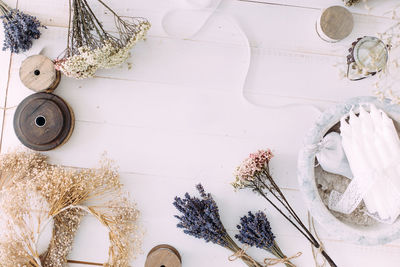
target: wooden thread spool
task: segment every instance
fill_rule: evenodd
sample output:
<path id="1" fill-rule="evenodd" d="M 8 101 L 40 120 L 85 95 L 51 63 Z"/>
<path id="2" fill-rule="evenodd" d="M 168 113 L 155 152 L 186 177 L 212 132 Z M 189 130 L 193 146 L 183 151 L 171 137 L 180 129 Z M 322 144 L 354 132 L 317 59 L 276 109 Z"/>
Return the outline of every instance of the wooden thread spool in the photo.
<path id="1" fill-rule="evenodd" d="M 20 78 L 23 84 L 28 88 L 36 92 L 42 92 L 44 91 L 49 92 L 53 92 L 60 82 L 61 78 L 61 73 L 55 69 L 55 66 L 52 60 L 42 55 L 34 55 L 25 59 L 22 63 L 19 72 Z"/>
<path id="2" fill-rule="evenodd" d="M 349 36 L 353 29 L 354 25 L 354 21 L 352 13 L 345 8 L 341 6 L 332 6 L 323 10 L 319 18 L 316 23 L 316 31 L 319 37 L 323 40 L 329 42 L 337 42 Z"/>
<path id="3" fill-rule="evenodd" d="M 68 140 L 72 133 L 74 128 L 74 115 L 72 110 L 66 102 L 54 94 L 41 92 L 31 95 L 24 99 L 18 106 L 14 115 L 14 119 L 13 123 L 15 132 L 20 141 L 29 148 L 38 151 L 47 151 L 55 148 L 63 144 Z"/>
<path id="4" fill-rule="evenodd" d="M 155 247 L 149 252 L 145 265 L 145 267 L 181 267 L 181 257 L 179 253 L 174 247 L 173 247 L 169 245 L 163 244 Z"/>

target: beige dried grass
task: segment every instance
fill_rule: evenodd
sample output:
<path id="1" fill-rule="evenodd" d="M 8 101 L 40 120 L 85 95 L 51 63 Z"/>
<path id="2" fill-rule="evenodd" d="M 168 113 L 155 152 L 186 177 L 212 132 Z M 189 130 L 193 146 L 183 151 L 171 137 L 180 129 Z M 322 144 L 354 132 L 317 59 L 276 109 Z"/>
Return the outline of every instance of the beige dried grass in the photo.
<path id="1" fill-rule="evenodd" d="M 141 237 L 137 221 L 139 212 L 122 188 L 117 170 L 110 161 L 103 160 L 99 169 L 78 169 L 55 166 L 48 163 L 46 156 L 36 153 L 19 151 L 2 155 L 0 159 L 0 187 L 1 191 L 0 208 L 5 214 L 3 222 L 6 226 L 7 234 L 1 237 L 0 248 L 0 261 L 3 266 L 66 266 L 66 257 L 71 248 L 74 235 L 79 226 L 80 218 L 85 214 L 90 214 L 97 218 L 109 231 L 109 259 L 103 266 L 129 266 L 129 263 L 140 249 Z M 55 223 L 52 241 L 49 248 L 45 254 L 40 256 L 37 251 L 37 243 L 41 232 L 53 219 Z"/>

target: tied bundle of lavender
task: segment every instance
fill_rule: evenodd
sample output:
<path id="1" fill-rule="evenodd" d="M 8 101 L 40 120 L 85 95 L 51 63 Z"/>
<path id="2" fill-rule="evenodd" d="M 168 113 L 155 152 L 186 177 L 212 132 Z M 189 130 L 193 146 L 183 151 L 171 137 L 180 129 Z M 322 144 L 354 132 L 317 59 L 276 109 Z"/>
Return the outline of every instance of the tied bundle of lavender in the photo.
<path id="1" fill-rule="evenodd" d="M 4 35 L 3 51 L 9 50 L 13 53 L 18 53 L 28 51 L 32 46 L 34 39 L 39 39 L 41 35 L 40 29 L 41 27 L 45 28 L 37 18 L 30 15 L 22 12 L 17 9 L 12 9 L 5 4 L 2 0 L 0 0 L 0 17 L 3 21 Z"/>
<path id="2" fill-rule="evenodd" d="M 250 156 L 243 161 L 241 165 L 237 167 L 235 175 L 237 179 L 232 184 L 235 189 L 243 189 L 247 188 L 252 190 L 257 193 L 266 200 L 286 219 L 316 248 L 320 249 L 321 245 L 304 224 L 293 209 L 281 190 L 272 177 L 269 170 L 269 162 L 273 156 L 273 155 L 269 149 L 267 150 L 260 150 L 255 153 L 250 154 Z M 337 266 L 329 256 L 325 250 L 321 249 L 321 253 L 330 265 L 330 266 L 335 267 Z M 273 202 L 272 199 L 277 200 L 278 205 Z M 280 205 L 282 209 L 278 207 Z"/>
<path id="3" fill-rule="evenodd" d="M 70 21 L 69 25 L 67 47 L 60 58 L 55 61 L 56 68 L 62 71 L 66 76 L 80 79 L 93 77 L 98 69 L 106 69 L 118 66 L 125 62 L 130 57 L 130 51 L 137 42 L 145 38 L 145 36 L 150 27 L 150 23 L 145 18 L 129 17 L 122 17 L 117 14 L 101 0 L 96 0 L 113 15 L 115 24 L 113 29 L 106 31 L 103 25 L 96 16 L 94 12 L 86 0 L 70 0 Z"/>
<path id="4" fill-rule="evenodd" d="M 272 232 L 269 222 L 264 212 L 259 211 L 255 214 L 248 212 L 248 216 L 243 216 L 240 220 L 240 225 L 237 225 L 237 229 L 239 230 L 239 234 L 235 235 L 235 238 L 239 240 L 243 244 L 245 244 L 252 247 L 255 246 L 258 248 L 263 249 L 271 253 L 279 259 L 266 259 L 265 262 L 266 266 L 273 265 L 280 263 L 284 263 L 288 267 L 295 267 L 295 265 L 289 261 L 291 259 L 302 255 L 299 253 L 294 256 L 289 258 L 285 256 L 279 247 L 275 240 L 275 236 Z"/>
<path id="5" fill-rule="evenodd" d="M 230 260 L 234 260 L 236 258 L 240 258 L 250 267 L 261 267 L 263 266 L 246 254 L 232 239 L 227 232 L 220 219 L 219 210 L 217 205 L 210 193 L 205 193 L 204 189 L 200 183 L 196 187 L 200 194 L 201 198 L 192 197 L 187 193 L 185 194 L 185 198 L 176 197 L 174 203 L 173 203 L 177 210 L 183 214 L 181 216 L 175 215 L 176 218 L 180 221 L 177 225 L 178 228 L 182 228 L 184 233 L 206 241 L 207 242 L 212 242 L 228 249 L 234 253 L 234 258 L 230 258 Z"/>

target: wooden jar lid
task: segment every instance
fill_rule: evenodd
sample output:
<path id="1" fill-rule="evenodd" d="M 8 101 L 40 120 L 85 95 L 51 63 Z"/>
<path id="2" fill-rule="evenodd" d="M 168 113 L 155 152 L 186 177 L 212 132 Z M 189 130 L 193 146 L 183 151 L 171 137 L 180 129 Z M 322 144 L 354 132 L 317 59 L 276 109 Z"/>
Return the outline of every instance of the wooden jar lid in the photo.
<path id="1" fill-rule="evenodd" d="M 53 149 L 66 142 L 72 133 L 74 126 L 74 116 L 72 111 L 65 101 L 56 95 L 49 93 L 37 93 L 27 97 L 18 105 L 14 117 L 14 129 L 17 136 L 22 143 L 29 148 L 39 151 L 45 151 Z"/>
<path id="2" fill-rule="evenodd" d="M 45 91 L 52 92 L 58 85 L 61 79 L 61 73 L 55 69 L 55 66 L 52 60 L 42 55 L 33 55 L 24 60 L 21 65 L 19 72 L 20 78 L 23 84 L 28 88 L 36 92 L 40 92 Z"/>
<path id="3" fill-rule="evenodd" d="M 332 41 L 339 41 L 349 36 L 352 31 L 354 26 L 354 22 L 352 13 L 345 8 L 341 6 L 331 6 L 323 11 L 319 20 L 319 26 L 321 31 L 320 34 L 324 37 Z"/>
<path id="4" fill-rule="evenodd" d="M 149 253 L 146 260 L 145 267 L 181 267 L 181 257 L 178 251 L 173 247 L 169 245 L 163 244 L 153 248 Z"/>

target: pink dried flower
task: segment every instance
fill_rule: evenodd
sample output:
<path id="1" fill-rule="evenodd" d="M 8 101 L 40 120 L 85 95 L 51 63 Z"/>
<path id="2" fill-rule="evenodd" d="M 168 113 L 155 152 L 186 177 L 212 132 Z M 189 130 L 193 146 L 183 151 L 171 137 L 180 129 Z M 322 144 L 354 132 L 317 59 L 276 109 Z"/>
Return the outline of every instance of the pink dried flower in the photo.
<path id="1" fill-rule="evenodd" d="M 264 170 L 268 168 L 268 164 L 271 159 L 273 155 L 270 149 L 260 150 L 254 153 L 251 153 L 248 158 L 245 159 L 236 169 L 235 173 L 236 181 L 233 183 L 234 187 L 239 188 L 243 187 L 247 182 L 254 180 L 256 175 Z"/>

